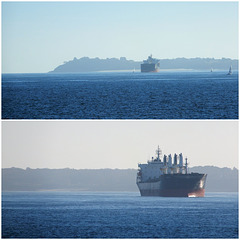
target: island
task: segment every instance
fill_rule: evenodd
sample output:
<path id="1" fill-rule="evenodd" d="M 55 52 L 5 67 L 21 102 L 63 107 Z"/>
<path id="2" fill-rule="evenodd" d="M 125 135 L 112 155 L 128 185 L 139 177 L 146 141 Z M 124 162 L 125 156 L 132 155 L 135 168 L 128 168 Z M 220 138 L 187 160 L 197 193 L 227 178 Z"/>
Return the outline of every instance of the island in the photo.
<path id="1" fill-rule="evenodd" d="M 61 65 L 57 66 L 53 71 L 50 71 L 50 73 L 69 73 L 88 72 L 111 71 L 140 71 L 140 66 L 143 61 L 139 61 L 129 60 L 125 57 L 115 58 L 111 58 L 101 59 L 97 57 L 95 58 L 84 57 L 77 59 L 75 56 L 71 61 L 66 61 Z M 224 58 L 220 59 L 208 58 L 177 58 L 173 59 L 159 59 L 160 63 L 160 71 L 163 70 L 202 70 L 211 71 L 224 70 L 228 71 L 229 67 L 232 66 L 233 71 L 238 70 L 238 60 L 236 59 Z"/>

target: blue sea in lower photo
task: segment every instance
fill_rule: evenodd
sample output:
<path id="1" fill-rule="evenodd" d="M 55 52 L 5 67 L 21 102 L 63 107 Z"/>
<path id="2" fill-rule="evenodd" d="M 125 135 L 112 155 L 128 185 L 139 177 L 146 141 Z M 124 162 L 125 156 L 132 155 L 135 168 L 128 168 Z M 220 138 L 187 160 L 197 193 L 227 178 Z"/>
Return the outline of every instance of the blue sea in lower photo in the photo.
<path id="1" fill-rule="evenodd" d="M 74 74 L 2 74 L 2 119 L 238 119 L 238 71 L 229 76 L 225 71 L 213 72 L 176 72 L 164 71 L 159 73 L 119 72 L 106 72 Z"/>
<path id="2" fill-rule="evenodd" d="M 238 193 L 206 193 L 205 198 L 173 198 L 151 197 L 141 197 L 138 192 L 2 192 L 2 238 L 238 238 Z"/>

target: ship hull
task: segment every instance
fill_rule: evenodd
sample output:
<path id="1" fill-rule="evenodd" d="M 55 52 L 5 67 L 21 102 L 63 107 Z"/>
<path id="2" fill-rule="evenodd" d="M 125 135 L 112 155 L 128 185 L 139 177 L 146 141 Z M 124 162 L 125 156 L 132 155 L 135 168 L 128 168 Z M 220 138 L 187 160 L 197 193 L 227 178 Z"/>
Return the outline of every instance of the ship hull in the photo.
<path id="1" fill-rule="evenodd" d="M 141 72 L 159 72 L 159 68 L 155 65 L 157 64 L 141 64 Z"/>
<path id="2" fill-rule="evenodd" d="M 207 175 L 205 174 L 192 173 L 190 174 L 167 174 L 160 176 L 160 178 L 154 181 L 142 182 L 137 182 L 138 187 L 142 196 L 150 196 L 173 197 L 204 197 L 205 193 L 205 184 Z"/>

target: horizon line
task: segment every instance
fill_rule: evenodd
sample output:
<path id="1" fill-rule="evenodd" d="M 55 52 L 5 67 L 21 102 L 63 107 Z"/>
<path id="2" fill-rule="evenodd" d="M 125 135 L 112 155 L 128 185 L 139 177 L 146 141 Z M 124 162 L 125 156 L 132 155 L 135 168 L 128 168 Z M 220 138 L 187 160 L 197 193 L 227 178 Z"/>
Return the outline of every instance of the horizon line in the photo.
<path id="1" fill-rule="evenodd" d="M 52 170 L 137 170 L 137 167 L 136 169 L 134 168 L 103 168 L 84 168 L 80 169 L 67 167 L 63 168 L 46 168 L 48 167 L 42 168 L 35 168 L 27 167 L 23 168 L 19 167 L 2 167 L 2 171 L 4 169 L 14 169 L 31 170 L 47 170 L 45 169 Z M 235 167 L 222 167 L 211 165 L 206 165 L 204 166 L 197 166 L 187 167 L 190 169 L 196 167 L 210 167 L 223 168 L 227 168 L 232 170 L 235 169 L 239 170 L 238 169 L 238 168 L 234 166 Z"/>
<path id="2" fill-rule="evenodd" d="M 168 59 L 166 60 L 182 59 L 212 59 L 219 60 L 226 59 L 235 60 L 239 60 L 238 58 L 224 57 L 219 58 L 211 57 L 196 57 L 198 56 L 192 57 L 185 57 L 181 56 L 183 57 L 167 58 L 157 58 L 160 60 L 164 60 Z M 109 59 L 117 59 L 121 60 L 119 59 L 124 58 L 127 60 L 128 60 L 128 58 L 124 56 L 118 57 L 105 57 L 107 58 L 94 57 L 82 56 L 84 57 L 76 58 L 78 57 L 73 57 L 72 60 L 68 60 L 71 61 L 75 59 L 79 60 L 80 59 L 84 58 L 95 59 L 100 59 L 104 60 Z M 142 60 L 137 60 L 129 59 L 129 61 L 140 61 Z M 149 57 L 151 55 L 150 53 Z M 64 62 L 66 62 L 65 60 Z"/>
<path id="3" fill-rule="evenodd" d="M 90 71 L 72 72 L 59 72 L 52 70 L 51 70 L 47 72 L 3 72 L 0 74 L 75 74 L 94 73 L 114 73 L 127 72 L 131 72 L 131 74 L 133 70 L 129 69 L 124 69 L 120 70 L 106 70 Z M 162 72 L 202 72 L 209 72 L 209 69 L 203 69 L 177 68 L 163 68 L 157 73 L 154 74 L 158 74 Z M 229 70 L 227 69 L 219 69 L 215 68 L 214 70 L 216 70 L 213 72 L 224 72 Z M 240 70 L 237 68 L 233 68 L 233 70 L 238 72 Z M 140 68 L 137 68 L 135 69 L 137 73 L 139 69 L 140 74 Z"/>

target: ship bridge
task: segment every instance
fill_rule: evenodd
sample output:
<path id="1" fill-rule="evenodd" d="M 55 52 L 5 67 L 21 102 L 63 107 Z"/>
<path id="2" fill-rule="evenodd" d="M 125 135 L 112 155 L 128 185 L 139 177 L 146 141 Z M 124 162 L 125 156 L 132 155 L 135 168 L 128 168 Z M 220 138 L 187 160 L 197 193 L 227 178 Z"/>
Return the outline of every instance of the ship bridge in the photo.
<path id="1" fill-rule="evenodd" d="M 178 156 L 175 152 L 173 159 L 171 154 L 167 155 L 169 156 L 164 155 L 162 161 L 162 152 L 158 146 L 157 150 L 156 151 L 156 158 L 152 157 L 152 160 L 147 162 L 146 164 L 138 164 L 139 169 L 138 170 L 138 181 L 150 181 L 158 178 L 162 175 L 167 174 L 186 174 L 187 172 L 187 167 L 188 163 L 187 162 L 187 157 L 185 160 L 186 162 L 184 166 L 183 161 L 183 157 L 182 153 L 178 154 Z"/>

